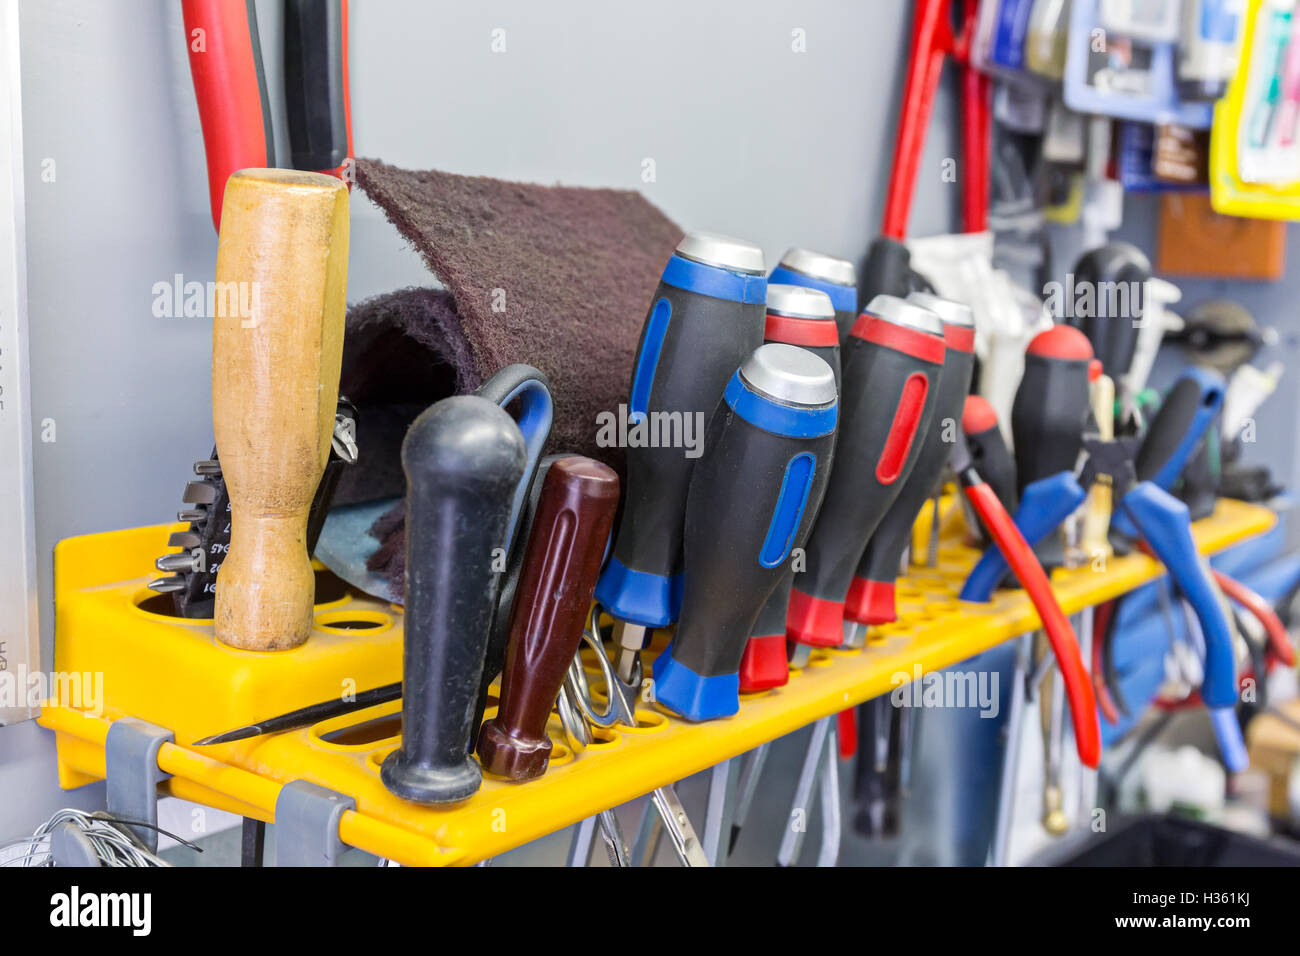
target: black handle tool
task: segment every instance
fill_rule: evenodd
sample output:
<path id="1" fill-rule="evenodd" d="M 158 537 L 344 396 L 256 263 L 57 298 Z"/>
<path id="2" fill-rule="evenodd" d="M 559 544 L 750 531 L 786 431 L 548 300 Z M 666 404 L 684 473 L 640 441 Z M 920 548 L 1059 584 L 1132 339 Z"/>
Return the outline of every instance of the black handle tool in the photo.
<path id="1" fill-rule="evenodd" d="M 457 396 L 438 402 L 415 419 L 402 445 L 402 460 L 407 479 L 406 592 L 403 674 L 403 744 L 382 764 L 381 777 L 389 791 L 413 802 L 439 804 L 461 801 L 476 792 L 481 782 L 481 769 L 468 753 L 477 696 L 500 582 L 500 558 L 507 540 L 514 496 L 527 463 L 526 441 L 513 419 L 495 403 L 478 396 Z"/>

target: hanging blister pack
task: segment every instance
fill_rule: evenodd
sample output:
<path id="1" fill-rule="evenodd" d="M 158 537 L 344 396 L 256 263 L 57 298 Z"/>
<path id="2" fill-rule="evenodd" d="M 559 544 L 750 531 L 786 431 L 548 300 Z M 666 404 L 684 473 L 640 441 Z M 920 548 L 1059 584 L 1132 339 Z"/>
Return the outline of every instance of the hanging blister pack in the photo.
<path id="1" fill-rule="evenodd" d="M 1247 0 L 1243 24 L 1240 62 L 1225 98 L 1217 103 L 1210 147 L 1211 198 L 1214 210 L 1222 214 L 1257 218 L 1300 220 L 1300 43 L 1296 37 L 1300 21 L 1295 0 Z"/>
<path id="2" fill-rule="evenodd" d="M 1147 123 L 1176 123 L 1196 129 L 1209 128 L 1213 114 L 1213 104 L 1201 101 L 1185 101 L 1180 98 L 1177 80 L 1178 52 L 1176 14 L 1172 34 L 1153 27 L 1166 25 L 1167 17 L 1111 16 L 1114 22 L 1139 35 L 1121 33 L 1104 25 L 1099 6 L 1102 0 L 1073 0 L 1064 83 L 1064 100 L 1072 110 Z M 1140 5 L 1129 2 L 1110 10 L 1137 10 Z M 1176 39 L 1152 39 L 1171 35 Z"/>
<path id="3" fill-rule="evenodd" d="M 1157 129 L 1149 124 L 1128 122 L 1119 124 L 1118 179 L 1126 192 L 1174 192 L 1203 191 L 1207 188 L 1203 182 L 1181 182 L 1157 173 Z"/>

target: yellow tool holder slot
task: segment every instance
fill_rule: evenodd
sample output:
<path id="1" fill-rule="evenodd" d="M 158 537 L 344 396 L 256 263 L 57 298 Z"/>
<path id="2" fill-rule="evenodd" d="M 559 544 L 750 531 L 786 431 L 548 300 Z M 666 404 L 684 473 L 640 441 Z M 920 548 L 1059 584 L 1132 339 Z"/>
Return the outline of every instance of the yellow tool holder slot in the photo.
<path id="1" fill-rule="evenodd" d="M 304 646 L 270 653 L 235 650 L 216 642 L 210 622 L 173 617 L 170 598 L 146 590 L 153 563 L 176 524 L 89 535 L 63 540 L 55 551 L 56 670 L 60 675 L 103 675 L 103 692 L 94 714 L 68 700 L 46 703 L 38 722 L 56 733 L 60 784 L 68 789 L 105 778 L 105 740 L 112 721 L 130 715 L 174 732 L 176 744 L 163 744 L 157 761 L 167 777 L 159 792 L 271 822 L 281 786 L 300 778 L 356 798 L 356 809 L 343 813 L 338 832 L 342 842 L 407 865 L 469 864 L 494 856 L 686 777 L 882 693 L 916 676 L 955 664 L 1041 625 L 1029 600 L 1020 591 L 999 591 L 988 606 L 959 602 L 957 594 L 978 553 L 945 536 L 936 568 L 916 568 L 898 583 L 899 621 L 872 630 L 865 649 L 819 652 L 785 687 L 744 697 L 738 716 L 705 724 L 684 723 L 645 703 L 640 728 L 597 732 L 597 740 L 579 755 L 568 750 L 557 718 L 552 717 L 553 759 L 546 775 L 521 785 L 487 775 L 479 792 L 460 805 L 439 809 L 408 803 L 387 792 L 379 779 L 379 764 L 400 742 L 400 701 L 393 701 L 295 731 L 205 748 L 188 746 L 196 739 L 318 702 L 401 680 L 402 609 L 353 593 L 326 572 L 319 573 L 315 629 Z M 1163 573 L 1154 559 L 1135 554 L 1108 559 L 1105 567 L 1055 571 L 1052 583 L 1063 609 L 1069 614 L 1129 591 Z M 1273 527 L 1277 517 L 1268 508 L 1221 499 L 1214 514 L 1193 526 L 1199 549 L 1213 553 Z M 668 635 L 657 634 L 647 659 L 662 650 Z"/>

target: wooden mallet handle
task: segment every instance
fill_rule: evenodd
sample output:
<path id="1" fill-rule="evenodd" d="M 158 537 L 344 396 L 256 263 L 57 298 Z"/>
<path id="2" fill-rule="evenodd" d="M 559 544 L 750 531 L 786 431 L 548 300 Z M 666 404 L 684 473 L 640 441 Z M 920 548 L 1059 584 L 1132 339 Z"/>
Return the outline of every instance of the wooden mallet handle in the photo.
<path id="1" fill-rule="evenodd" d="M 232 174 L 225 189 L 216 270 L 217 290 L 213 332 L 213 421 L 217 447 L 231 503 L 232 538 L 221 568 L 215 606 L 215 632 L 220 641 L 241 649 L 268 651 L 295 647 L 306 641 L 311 629 L 315 582 L 305 542 L 308 512 L 328 456 L 337 402 L 344 325 L 349 232 L 348 190 L 340 180 L 322 174 L 277 169 L 245 169 Z"/>

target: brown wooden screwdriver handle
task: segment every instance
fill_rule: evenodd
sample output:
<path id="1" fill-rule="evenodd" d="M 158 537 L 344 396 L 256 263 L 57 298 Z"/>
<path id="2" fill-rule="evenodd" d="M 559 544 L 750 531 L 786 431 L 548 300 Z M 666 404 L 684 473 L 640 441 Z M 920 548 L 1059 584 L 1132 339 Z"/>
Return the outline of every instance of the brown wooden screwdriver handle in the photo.
<path id="1" fill-rule="evenodd" d="M 326 463 L 336 411 L 344 323 L 349 231 L 348 190 L 340 180 L 320 174 L 276 169 L 245 169 L 232 174 L 225 188 L 216 269 L 217 297 L 213 327 L 212 422 L 231 505 L 231 544 L 222 566 L 215 608 L 215 632 L 219 640 L 236 648 L 265 651 L 291 648 L 305 642 L 311 628 L 315 580 L 305 545 L 308 512 Z"/>
<path id="2" fill-rule="evenodd" d="M 532 526 L 514 604 L 498 715 L 483 725 L 476 749 L 485 770 L 517 780 L 531 779 L 545 773 L 552 747 L 545 728 L 567 669 L 579 646 L 619 498 L 619 480 L 613 469 L 586 457 L 574 456 L 557 459 L 546 473 Z"/>

